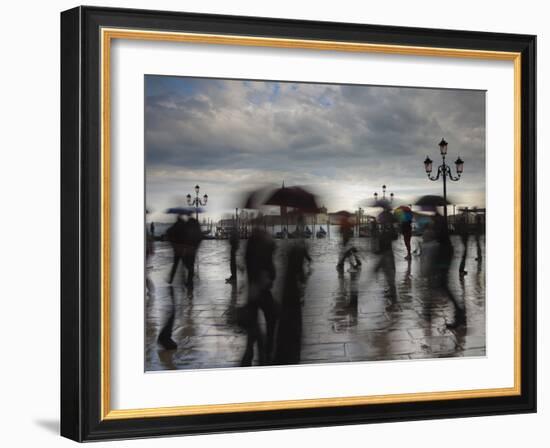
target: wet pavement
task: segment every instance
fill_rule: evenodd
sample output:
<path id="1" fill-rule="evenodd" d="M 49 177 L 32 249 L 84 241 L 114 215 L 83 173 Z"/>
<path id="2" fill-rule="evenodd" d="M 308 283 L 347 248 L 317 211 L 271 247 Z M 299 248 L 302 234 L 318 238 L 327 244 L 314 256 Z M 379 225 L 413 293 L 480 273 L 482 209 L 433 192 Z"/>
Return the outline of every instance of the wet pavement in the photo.
<path id="1" fill-rule="evenodd" d="M 423 274 L 421 256 L 414 254 L 411 261 L 406 260 L 401 236 L 394 244 L 396 271 L 397 302 L 392 304 L 383 271 L 374 272 L 377 257 L 370 249 L 371 240 L 367 238 L 352 239 L 353 245 L 359 249 L 362 267 L 357 271 L 346 265 L 343 274 L 336 270 L 339 251 L 338 238 L 306 240 L 313 261 L 304 292 L 302 308 L 302 340 L 300 358 L 302 364 L 359 361 L 398 360 L 485 355 L 485 262 L 477 259 L 475 239 L 470 237 L 466 262 L 467 275 L 461 277 L 458 273 L 463 250 L 459 238 L 452 237 L 455 252 L 449 276 L 450 289 L 466 311 L 466 325 L 452 329 L 447 326 L 454 321 L 454 307 L 445 292 L 432 288 Z M 184 369 L 238 367 L 246 346 L 246 332 L 236 324 L 237 309 L 246 303 L 246 274 L 239 270 L 239 282 L 234 286 L 224 282 L 229 275 L 229 245 L 227 240 L 204 240 L 200 246 L 194 287 L 192 291 L 184 286 L 181 264 L 172 286 L 167 283 L 172 261 L 172 249 L 168 242 L 155 242 L 155 253 L 148 262 L 150 293 L 145 295 L 146 340 L 145 367 L 146 371 Z M 172 339 L 177 345 L 177 349 L 166 349 L 158 343 L 159 334 L 167 324 L 172 325 Z M 292 240 L 277 240 L 276 266 L 280 272 L 282 255 Z M 280 303 L 281 287 L 279 275 L 273 288 L 274 299 Z M 246 241 L 242 239 L 238 263 L 243 269 L 242 255 Z M 412 249 L 420 248 L 420 240 L 413 236 Z M 258 363 L 257 354 L 253 366 Z"/>

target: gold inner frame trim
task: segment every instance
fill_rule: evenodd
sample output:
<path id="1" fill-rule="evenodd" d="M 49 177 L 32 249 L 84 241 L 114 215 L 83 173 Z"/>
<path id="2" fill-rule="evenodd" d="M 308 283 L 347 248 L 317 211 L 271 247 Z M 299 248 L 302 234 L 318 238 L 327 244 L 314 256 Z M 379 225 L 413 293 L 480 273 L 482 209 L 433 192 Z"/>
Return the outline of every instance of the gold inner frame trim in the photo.
<path id="1" fill-rule="evenodd" d="M 101 33 L 101 223 L 101 364 L 101 420 L 108 420 L 244 412 L 391 403 L 419 402 L 426 401 L 511 396 L 521 394 L 521 173 L 521 53 L 448 48 L 393 45 L 315 40 L 271 38 L 193 33 L 165 32 L 130 29 L 102 28 Z M 391 54 L 404 55 L 514 61 L 514 69 L 514 236 L 514 387 L 500 388 L 360 396 L 219 404 L 127 409 L 111 409 L 110 326 L 110 163 L 111 146 L 110 137 L 111 118 L 110 113 L 110 51 L 112 39 L 119 39 L 262 47 Z"/>

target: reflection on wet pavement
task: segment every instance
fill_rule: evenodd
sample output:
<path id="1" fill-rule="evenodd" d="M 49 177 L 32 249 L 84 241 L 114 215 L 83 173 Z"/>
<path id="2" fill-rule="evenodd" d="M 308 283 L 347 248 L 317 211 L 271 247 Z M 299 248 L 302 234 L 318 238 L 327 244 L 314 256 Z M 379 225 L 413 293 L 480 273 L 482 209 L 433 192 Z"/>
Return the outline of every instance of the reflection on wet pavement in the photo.
<path id="1" fill-rule="evenodd" d="M 314 239 L 307 242 L 312 261 L 311 270 L 306 280 L 302 300 L 302 318 L 300 364 L 360 361 L 394 360 L 485 355 L 485 278 L 484 263 L 475 259 L 475 241 L 470 241 L 465 276 L 458 275 L 462 252 L 461 242 L 453 237 L 455 252 L 449 276 L 450 289 L 465 306 L 467 325 L 449 329 L 448 323 L 453 321 L 455 310 L 445 293 L 431 287 L 427 279 L 421 275 L 421 258 L 415 255 L 410 262 L 404 259 L 406 253 L 401 240 L 394 242 L 396 274 L 397 301 L 392 303 L 390 291 L 382 272 L 374 269 L 377 261 L 369 247 L 370 238 L 357 238 L 353 243 L 359 250 L 362 265 L 355 269 L 347 268 L 341 273 L 336 268 L 339 252 L 337 239 Z M 145 297 L 146 336 L 145 370 L 164 370 L 233 367 L 239 366 L 246 346 L 247 333 L 237 324 L 239 308 L 247 302 L 246 274 L 243 269 L 242 255 L 246 241 L 242 242 L 238 255 L 238 280 L 236 284 L 225 283 L 230 270 L 229 243 L 223 240 L 204 240 L 199 249 L 194 287 L 191 291 L 184 286 L 184 274 L 178 272 L 172 285 L 167 284 L 172 261 L 172 250 L 168 242 L 155 242 L 155 253 L 148 262 L 149 290 Z M 291 240 L 277 240 L 276 264 L 278 274 L 272 291 L 276 301 L 281 304 L 282 277 L 279 273 L 286 248 Z M 413 237 L 413 248 L 420 243 Z"/>

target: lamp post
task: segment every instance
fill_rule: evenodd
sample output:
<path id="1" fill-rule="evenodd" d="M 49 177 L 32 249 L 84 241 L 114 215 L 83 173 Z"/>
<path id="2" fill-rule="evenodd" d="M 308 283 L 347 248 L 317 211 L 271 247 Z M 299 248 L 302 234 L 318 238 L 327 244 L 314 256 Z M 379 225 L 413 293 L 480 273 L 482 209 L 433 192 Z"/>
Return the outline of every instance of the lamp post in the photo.
<path id="1" fill-rule="evenodd" d="M 360 233 L 362 221 L 363 212 L 364 212 L 363 208 L 359 207 L 356 216 L 356 220 L 357 236 L 360 236 Z"/>
<path id="2" fill-rule="evenodd" d="M 208 200 L 208 196 L 206 193 L 201 200 L 201 198 L 199 198 L 200 186 L 196 184 L 195 188 L 195 192 L 196 194 L 195 198 L 192 198 L 191 194 L 187 194 L 187 202 L 189 206 L 194 206 L 195 208 L 196 219 L 198 222 L 198 212 L 199 206 L 206 206 Z"/>
<path id="3" fill-rule="evenodd" d="M 438 145 L 440 149 L 440 153 L 442 157 L 442 164 L 438 166 L 436 176 L 431 175 L 433 167 L 432 168 L 433 161 L 427 156 L 424 162 L 427 177 L 432 181 L 437 181 L 441 176 L 443 181 L 443 196 L 445 204 L 444 207 L 444 217 L 446 226 L 448 225 L 447 214 L 447 178 L 452 181 L 456 182 L 460 179 L 463 172 L 464 162 L 459 156 L 455 162 L 457 176 L 453 176 L 450 166 L 446 163 L 446 159 L 448 143 L 443 138 Z"/>
<path id="4" fill-rule="evenodd" d="M 383 200 L 386 199 L 386 185 L 382 185 L 382 198 Z M 393 202 L 394 197 L 394 193 L 392 191 L 390 194 L 390 202 Z M 377 192 L 376 193 L 375 191 L 374 196 L 375 201 L 377 201 L 379 196 Z"/>

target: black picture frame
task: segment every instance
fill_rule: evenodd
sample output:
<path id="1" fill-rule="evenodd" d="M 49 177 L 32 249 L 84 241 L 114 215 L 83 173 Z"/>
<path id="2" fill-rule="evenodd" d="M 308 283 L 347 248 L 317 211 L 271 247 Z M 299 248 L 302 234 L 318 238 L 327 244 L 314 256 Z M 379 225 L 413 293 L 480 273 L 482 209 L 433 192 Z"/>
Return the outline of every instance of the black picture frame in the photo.
<path id="1" fill-rule="evenodd" d="M 536 412 L 536 60 L 536 36 L 526 35 L 293 20 L 90 7 L 78 7 L 61 13 L 61 391 L 61 435 L 77 441 L 83 441 L 252 430 L 305 427 Z M 100 29 L 104 27 L 326 41 L 353 42 L 424 47 L 453 48 L 521 53 L 521 241 L 521 359 L 521 394 L 511 396 L 381 404 L 351 405 L 313 408 L 222 413 L 196 415 L 111 419 L 101 419 L 101 212 L 101 109 Z"/>

